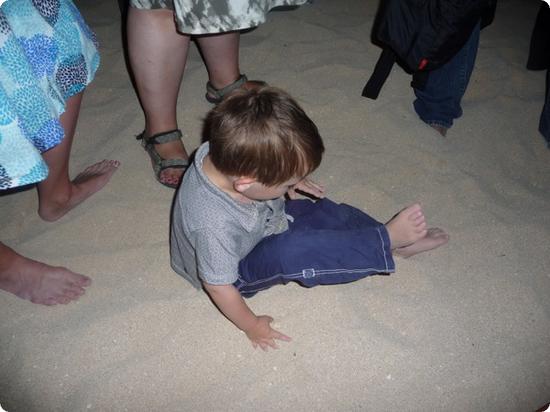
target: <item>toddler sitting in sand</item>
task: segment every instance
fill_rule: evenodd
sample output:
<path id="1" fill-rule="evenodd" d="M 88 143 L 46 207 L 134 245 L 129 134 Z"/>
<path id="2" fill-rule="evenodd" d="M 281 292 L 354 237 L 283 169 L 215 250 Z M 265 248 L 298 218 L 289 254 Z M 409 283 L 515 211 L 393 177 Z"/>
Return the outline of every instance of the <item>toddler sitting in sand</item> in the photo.
<path id="1" fill-rule="evenodd" d="M 271 328 L 272 317 L 255 315 L 243 299 L 271 286 L 294 281 L 308 287 L 323 284 L 338 284 L 357 280 L 372 274 L 394 272 L 393 254 L 406 257 L 441 246 L 449 240 L 447 234 L 439 228 L 428 229 L 421 207 L 417 203 L 402 210 L 385 224 L 380 223 L 356 208 L 324 199 L 324 188 L 306 178 L 320 164 L 324 147 L 316 126 L 293 99 L 283 91 L 268 86 L 257 90 L 237 92 L 212 110 L 206 118 L 204 131 L 207 141 L 197 151 L 194 162 L 185 175 L 175 201 L 171 233 L 171 261 L 173 269 L 198 288 L 203 287 L 222 313 L 247 335 L 255 348 L 277 347 L 275 339 L 289 341 L 289 337 Z M 305 199 L 295 200 L 297 190 L 321 199 L 315 202 Z M 285 202 L 285 193 L 291 199 Z"/>

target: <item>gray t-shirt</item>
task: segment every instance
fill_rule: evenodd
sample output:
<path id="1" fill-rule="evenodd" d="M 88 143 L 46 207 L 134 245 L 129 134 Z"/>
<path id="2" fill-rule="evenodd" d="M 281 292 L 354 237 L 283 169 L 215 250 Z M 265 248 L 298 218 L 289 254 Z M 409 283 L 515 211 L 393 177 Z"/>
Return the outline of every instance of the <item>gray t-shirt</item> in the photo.
<path id="1" fill-rule="evenodd" d="M 209 143 L 204 143 L 197 151 L 194 162 L 185 173 L 181 186 L 176 196 L 172 214 L 171 241 L 171 265 L 174 270 L 188 280 L 197 288 L 202 288 L 201 280 L 207 283 L 217 285 L 233 284 L 238 278 L 238 264 L 264 237 L 283 232 L 288 229 L 288 222 L 284 210 L 284 198 L 267 201 L 255 201 L 251 203 L 240 203 L 214 185 L 202 171 L 203 160 L 209 151 Z"/>

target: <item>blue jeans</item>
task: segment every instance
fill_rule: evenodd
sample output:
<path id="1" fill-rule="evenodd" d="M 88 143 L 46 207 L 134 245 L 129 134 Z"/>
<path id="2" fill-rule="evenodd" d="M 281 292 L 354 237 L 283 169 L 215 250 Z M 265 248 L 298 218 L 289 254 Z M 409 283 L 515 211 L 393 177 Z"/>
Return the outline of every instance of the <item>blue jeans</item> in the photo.
<path id="1" fill-rule="evenodd" d="M 239 278 L 234 284 L 243 296 L 248 297 L 259 291 L 277 284 L 285 284 L 292 280 L 306 287 L 320 285 L 345 283 L 357 280 L 373 274 L 390 273 L 395 271 L 389 236 L 384 225 L 357 209 L 348 205 L 335 203 L 327 199 L 314 202 L 303 200 L 291 200 L 286 203 L 286 213 L 294 218 L 294 222 L 289 222 L 289 230 L 280 234 L 264 238 L 239 264 Z"/>
<path id="2" fill-rule="evenodd" d="M 461 50 L 447 63 L 443 66 L 429 73 L 427 82 L 424 90 L 415 89 L 414 91 L 417 98 L 413 103 L 415 110 L 420 118 L 427 124 L 441 126 L 448 129 L 452 126 L 453 120 L 458 118 L 462 115 L 461 100 L 466 90 L 475 63 L 479 42 L 480 25 L 478 24 L 474 29 L 468 40 Z"/>
<path id="3" fill-rule="evenodd" d="M 546 76 L 546 94 L 545 101 L 542 112 L 540 118 L 539 126 L 539 130 L 546 140 L 550 149 L 550 69 L 548 69 Z"/>

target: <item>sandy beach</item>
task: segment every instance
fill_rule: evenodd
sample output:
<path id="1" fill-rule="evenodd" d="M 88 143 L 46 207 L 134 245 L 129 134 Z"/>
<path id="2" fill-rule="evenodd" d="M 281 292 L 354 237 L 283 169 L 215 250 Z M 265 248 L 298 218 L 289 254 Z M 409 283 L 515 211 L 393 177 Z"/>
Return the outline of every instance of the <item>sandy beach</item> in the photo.
<path id="1" fill-rule="evenodd" d="M 325 158 L 313 178 L 326 185 L 330 199 L 355 205 L 383 222 L 404 206 L 420 200 L 430 224 L 444 228 L 452 238 L 447 246 L 406 260 L 397 260 L 397 272 L 389 276 L 373 276 L 352 284 L 306 289 L 292 283 L 265 291 L 247 301 L 256 313 L 274 316 L 275 327 L 294 339 L 267 353 L 253 349 L 245 336 L 219 314 L 204 292 L 196 291 L 169 267 L 169 213 L 174 192 L 156 183 L 147 155 L 134 137 L 143 130 L 143 116 L 127 71 L 122 48 L 120 11 L 115 0 L 79 1 L 75 2 L 101 42 L 101 67 L 84 97 L 70 168 L 74 173 L 101 159 L 119 159 L 122 164 L 107 187 L 54 224 L 39 220 L 35 189 L 0 197 L 0 240 L 26 256 L 91 276 L 93 283 L 79 302 L 53 307 L 35 305 L 0 290 L 0 405 L 7 411 L 494 411 L 534 411 L 550 401 L 550 151 L 537 129 L 544 98 L 545 74 L 524 68 L 539 0 L 500 0 L 494 23 L 483 31 L 476 65 L 463 105 L 464 114 L 444 138 L 420 121 L 413 110 L 409 75 L 395 66 L 377 101 L 360 95 L 381 51 L 369 41 L 377 0 L 317 0 L 294 11 L 271 12 L 266 23 L 241 37 L 241 69 L 252 79 L 260 79 L 291 92 L 317 124 L 326 144 Z M 189 55 L 178 107 L 178 119 L 189 151 L 200 145 L 201 121 L 211 106 L 204 98 L 207 73 L 194 45 Z"/>

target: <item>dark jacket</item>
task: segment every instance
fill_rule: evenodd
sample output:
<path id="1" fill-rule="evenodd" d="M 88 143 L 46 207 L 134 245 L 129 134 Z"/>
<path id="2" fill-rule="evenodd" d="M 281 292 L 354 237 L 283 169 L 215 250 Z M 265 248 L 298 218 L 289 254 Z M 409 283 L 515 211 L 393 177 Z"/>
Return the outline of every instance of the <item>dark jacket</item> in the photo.
<path id="1" fill-rule="evenodd" d="M 530 50 L 527 64 L 527 68 L 531 70 L 541 70 L 550 69 L 550 8 L 546 3 L 542 2 L 533 30 L 531 39 Z"/>
<path id="2" fill-rule="evenodd" d="M 376 98 L 395 61 L 399 63 L 406 71 L 414 75 L 414 87 L 421 88 L 426 78 L 423 74 L 442 66 L 454 57 L 467 41 L 475 27 L 480 23 L 483 28 L 492 22 L 496 8 L 496 0 L 381 0 L 372 33 L 372 41 L 380 46 L 383 50 L 374 72 L 363 91 L 363 96 Z"/>

